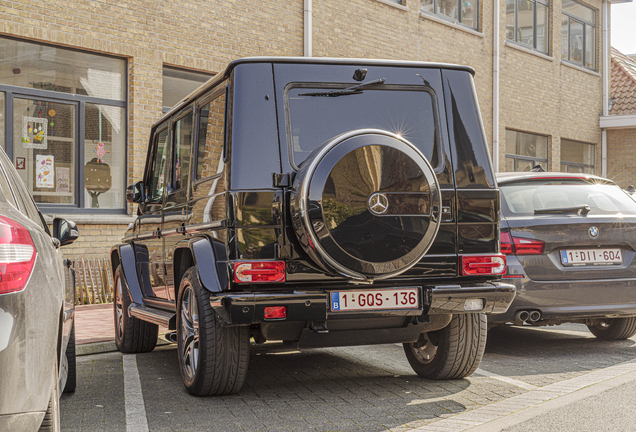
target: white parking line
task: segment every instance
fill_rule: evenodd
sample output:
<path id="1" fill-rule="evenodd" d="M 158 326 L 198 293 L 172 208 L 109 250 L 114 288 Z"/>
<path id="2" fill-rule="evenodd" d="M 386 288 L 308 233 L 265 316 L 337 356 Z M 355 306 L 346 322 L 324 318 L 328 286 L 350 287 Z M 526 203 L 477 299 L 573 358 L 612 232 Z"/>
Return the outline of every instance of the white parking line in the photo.
<path id="1" fill-rule="evenodd" d="M 136 359 L 136 355 L 132 354 L 122 355 L 123 365 L 123 372 L 126 419 L 126 428 L 127 432 L 148 432 L 148 427 L 145 407 L 138 369 Z"/>
<path id="2" fill-rule="evenodd" d="M 489 372 L 482 369 L 478 368 L 475 373 L 491 378 L 508 383 L 527 390 L 533 390 L 538 388 L 538 387 L 528 383 L 508 377 Z"/>

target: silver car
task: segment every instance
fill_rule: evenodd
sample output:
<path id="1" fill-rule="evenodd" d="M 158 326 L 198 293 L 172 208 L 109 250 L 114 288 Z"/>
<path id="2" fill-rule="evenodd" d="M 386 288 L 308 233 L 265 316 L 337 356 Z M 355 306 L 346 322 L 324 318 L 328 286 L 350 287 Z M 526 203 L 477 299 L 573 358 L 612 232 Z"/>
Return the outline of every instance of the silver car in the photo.
<path id="1" fill-rule="evenodd" d="M 53 221 L 53 236 L 22 181 L 4 152 L 0 149 L 0 431 L 60 431 L 59 397 L 62 391 L 74 391 L 76 383 L 74 322 L 74 274 L 69 261 L 64 259 L 60 246 L 73 242 L 79 235 L 74 223 L 59 218 Z"/>

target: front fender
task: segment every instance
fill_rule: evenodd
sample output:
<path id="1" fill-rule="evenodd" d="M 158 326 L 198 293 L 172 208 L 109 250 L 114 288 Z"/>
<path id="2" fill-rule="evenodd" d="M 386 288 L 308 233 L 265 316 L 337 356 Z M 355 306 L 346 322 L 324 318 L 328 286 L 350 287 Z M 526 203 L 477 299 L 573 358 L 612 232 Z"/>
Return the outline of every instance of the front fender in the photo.
<path id="1" fill-rule="evenodd" d="M 133 246 L 129 244 L 120 244 L 114 246 L 111 250 L 111 256 L 113 279 L 114 280 L 115 271 L 118 265 L 121 265 L 123 275 L 127 283 L 123 285 L 128 287 L 128 293 L 133 303 L 143 304 L 143 293 L 142 286 L 139 279 L 136 268 L 135 250 Z"/>

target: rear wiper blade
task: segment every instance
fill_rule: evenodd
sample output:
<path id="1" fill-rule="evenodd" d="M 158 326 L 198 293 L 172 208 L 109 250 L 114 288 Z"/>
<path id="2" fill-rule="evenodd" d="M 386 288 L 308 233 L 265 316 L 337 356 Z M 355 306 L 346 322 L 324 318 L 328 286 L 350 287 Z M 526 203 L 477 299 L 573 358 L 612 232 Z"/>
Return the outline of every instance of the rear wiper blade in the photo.
<path id="1" fill-rule="evenodd" d="M 585 215 L 590 212 L 591 208 L 587 205 L 580 205 L 582 206 L 568 207 L 561 208 L 543 209 L 535 210 L 533 214 L 554 214 L 571 213 L 575 213 L 579 215 Z"/>
<path id="2" fill-rule="evenodd" d="M 299 96 L 319 96 L 334 97 L 352 94 L 359 94 L 363 92 L 361 89 L 365 87 L 377 84 L 383 84 L 386 80 L 385 78 L 381 78 L 375 80 L 360 84 L 341 90 L 337 90 L 325 92 L 303 93 L 299 94 Z"/>

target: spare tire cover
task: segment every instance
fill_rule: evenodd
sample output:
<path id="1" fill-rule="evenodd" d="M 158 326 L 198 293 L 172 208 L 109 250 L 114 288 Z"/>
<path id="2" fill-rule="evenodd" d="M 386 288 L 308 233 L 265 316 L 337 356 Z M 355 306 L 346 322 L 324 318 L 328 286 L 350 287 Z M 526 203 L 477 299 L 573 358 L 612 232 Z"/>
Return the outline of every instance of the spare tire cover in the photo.
<path id="1" fill-rule="evenodd" d="M 400 136 L 382 130 L 358 130 L 337 137 L 315 150 L 302 165 L 294 179 L 290 203 L 294 230 L 302 246 L 314 261 L 326 270 L 357 280 L 384 279 L 400 274 L 413 266 L 425 255 L 435 238 L 439 227 L 439 220 L 432 211 L 441 208 L 441 196 L 437 178 L 429 162 L 415 146 Z"/>

